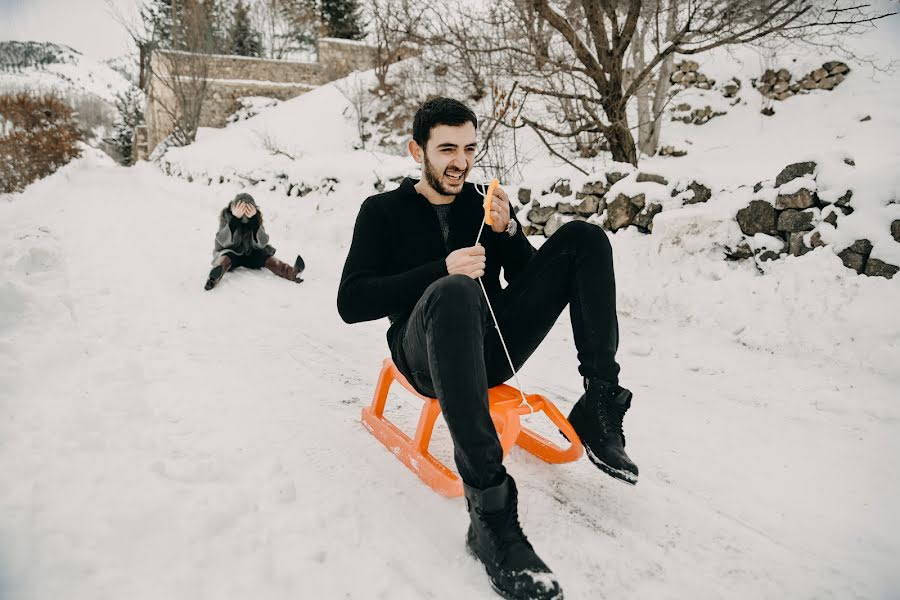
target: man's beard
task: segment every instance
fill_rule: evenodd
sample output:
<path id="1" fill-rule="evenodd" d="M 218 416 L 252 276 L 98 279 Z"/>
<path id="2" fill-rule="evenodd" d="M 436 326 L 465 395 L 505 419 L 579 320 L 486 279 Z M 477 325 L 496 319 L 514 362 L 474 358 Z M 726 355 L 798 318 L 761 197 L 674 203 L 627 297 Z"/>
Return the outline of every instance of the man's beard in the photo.
<path id="1" fill-rule="evenodd" d="M 426 154 L 424 155 L 425 177 L 426 181 L 435 191 L 444 196 L 453 196 L 458 194 L 462 190 L 454 192 L 446 189 L 441 182 L 441 174 L 436 173 Z M 460 180 L 460 185 L 464 182 L 468 171 L 463 171 Z"/>

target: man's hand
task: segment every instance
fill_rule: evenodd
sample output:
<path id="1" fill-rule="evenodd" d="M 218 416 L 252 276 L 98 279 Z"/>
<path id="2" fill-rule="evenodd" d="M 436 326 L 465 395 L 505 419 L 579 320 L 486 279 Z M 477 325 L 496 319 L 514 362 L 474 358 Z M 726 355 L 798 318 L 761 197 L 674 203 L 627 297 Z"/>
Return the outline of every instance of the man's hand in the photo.
<path id="1" fill-rule="evenodd" d="M 474 279 L 484 276 L 485 262 L 485 250 L 480 244 L 472 247 L 458 249 L 450 253 L 446 259 L 447 269 L 449 274 L 462 274 Z"/>
<path id="2" fill-rule="evenodd" d="M 495 190 L 491 200 L 491 207 L 490 211 L 493 221 L 492 230 L 497 233 L 505 232 L 510 219 L 510 206 L 508 197 L 506 193 L 499 185 Z"/>

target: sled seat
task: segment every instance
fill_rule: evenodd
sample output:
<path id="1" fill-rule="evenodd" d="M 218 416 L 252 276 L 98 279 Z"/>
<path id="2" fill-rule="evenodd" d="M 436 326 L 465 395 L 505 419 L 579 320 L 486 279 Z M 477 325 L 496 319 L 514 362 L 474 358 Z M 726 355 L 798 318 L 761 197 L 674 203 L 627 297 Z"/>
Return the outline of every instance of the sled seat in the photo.
<path id="1" fill-rule="evenodd" d="M 457 473 L 431 455 L 428 450 L 434 426 L 441 410 L 438 400 L 418 393 L 397 368 L 390 358 L 384 360 L 371 405 L 362 409 L 362 424 L 424 482 L 437 492 L 448 497 L 463 496 L 462 482 Z M 490 413 L 498 434 L 505 458 L 510 448 L 515 444 L 548 463 L 558 464 L 576 461 L 583 453 L 582 445 L 572 426 L 552 402 L 538 394 L 525 395 L 527 405 L 522 403 L 520 392 L 512 386 L 502 384 L 489 389 Z M 424 401 L 414 438 L 410 438 L 383 415 L 389 390 L 395 380 L 411 393 Z M 521 415 L 543 412 L 571 442 L 565 449 L 520 424 Z"/>

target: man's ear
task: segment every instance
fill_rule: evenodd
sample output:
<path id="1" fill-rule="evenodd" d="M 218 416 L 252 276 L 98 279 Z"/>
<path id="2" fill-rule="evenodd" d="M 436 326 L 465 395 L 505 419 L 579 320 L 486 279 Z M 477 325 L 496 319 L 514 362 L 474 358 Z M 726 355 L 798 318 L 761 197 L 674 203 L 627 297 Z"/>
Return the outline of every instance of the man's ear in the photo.
<path id="1" fill-rule="evenodd" d="M 424 162 L 424 149 L 414 140 L 410 140 L 408 143 L 408 150 L 410 154 L 415 161 L 420 164 Z"/>

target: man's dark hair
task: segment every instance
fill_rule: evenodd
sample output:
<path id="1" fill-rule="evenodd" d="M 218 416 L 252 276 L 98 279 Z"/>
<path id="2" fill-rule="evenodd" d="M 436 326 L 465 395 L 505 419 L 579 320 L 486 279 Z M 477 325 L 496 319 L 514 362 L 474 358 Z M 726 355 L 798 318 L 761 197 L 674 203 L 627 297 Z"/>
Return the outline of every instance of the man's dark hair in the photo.
<path id="1" fill-rule="evenodd" d="M 439 125 L 460 126 L 470 121 L 477 128 L 478 124 L 476 115 L 460 101 L 444 97 L 439 97 L 428 100 L 420 106 L 415 115 L 413 123 L 413 138 L 421 147 L 425 147 L 430 136 L 431 129 Z"/>

